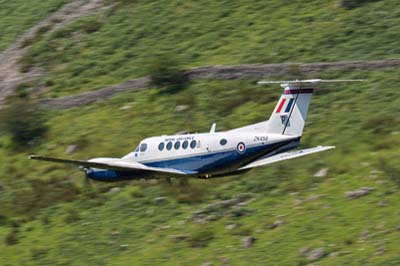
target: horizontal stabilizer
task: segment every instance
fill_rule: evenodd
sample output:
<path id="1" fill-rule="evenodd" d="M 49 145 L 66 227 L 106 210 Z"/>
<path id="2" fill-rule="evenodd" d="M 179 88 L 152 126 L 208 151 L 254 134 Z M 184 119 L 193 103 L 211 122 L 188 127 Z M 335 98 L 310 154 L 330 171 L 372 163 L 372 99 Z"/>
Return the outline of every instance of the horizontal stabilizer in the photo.
<path id="1" fill-rule="evenodd" d="M 334 146 L 317 146 L 317 147 L 306 149 L 282 153 L 265 158 L 262 158 L 242 167 L 237 170 L 244 170 L 266 165 L 285 160 L 292 159 L 311 154 L 319 152 L 328 150 L 333 149 L 336 147 Z"/>
<path id="2" fill-rule="evenodd" d="M 151 167 L 145 165 L 137 162 L 129 161 L 117 158 L 97 158 L 89 160 L 74 160 L 40 156 L 32 155 L 28 157 L 30 159 L 54 162 L 61 163 L 65 163 L 72 164 L 85 167 L 89 167 L 93 168 L 114 170 L 118 171 L 139 172 L 156 172 L 167 175 L 174 174 L 181 175 L 196 174 L 196 172 L 185 172 L 174 169 L 167 168 Z"/>

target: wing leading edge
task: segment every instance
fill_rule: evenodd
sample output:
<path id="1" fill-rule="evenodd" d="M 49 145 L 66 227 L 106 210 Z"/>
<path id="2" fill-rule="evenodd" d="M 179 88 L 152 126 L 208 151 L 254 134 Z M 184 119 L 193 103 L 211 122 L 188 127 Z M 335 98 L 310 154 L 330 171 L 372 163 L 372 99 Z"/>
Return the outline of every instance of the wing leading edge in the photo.
<path id="1" fill-rule="evenodd" d="M 266 158 L 262 158 L 242 167 L 237 170 L 244 170 L 266 165 L 285 160 L 296 158 L 307 155 L 319 152 L 328 150 L 333 149 L 336 147 L 334 146 L 319 146 L 311 148 L 289 152 L 286 152 L 271 156 Z"/>
<path id="2" fill-rule="evenodd" d="M 99 158 L 88 160 L 75 160 L 65 159 L 50 157 L 31 155 L 28 159 L 47 161 L 53 162 L 62 163 L 72 164 L 85 167 L 89 167 L 102 169 L 106 169 L 120 171 L 144 171 L 158 173 L 168 174 L 185 175 L 196 174 L 196 172 L 186 172 L 174 169 L 168 168 L 150 167 L 140 163 L 136 162 L 123 160 L 118 158 Z"/>

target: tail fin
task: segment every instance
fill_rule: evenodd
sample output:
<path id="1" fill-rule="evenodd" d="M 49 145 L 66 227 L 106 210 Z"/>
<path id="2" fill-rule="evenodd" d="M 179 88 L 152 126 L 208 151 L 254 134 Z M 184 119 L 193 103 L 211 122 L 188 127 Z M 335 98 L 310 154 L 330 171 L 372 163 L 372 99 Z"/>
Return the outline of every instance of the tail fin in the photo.
<path id="1" fill-rule="evenodd" d="M 273 112 L 270 117 L 267 127 L 267 132 L 272 133 L 286 135 L 301 136 L 306 119 L 311 98 L 313 91 L 313 87 L 302 84 L 290 83 L 285 83 L 281 86 L 284 87 L 284 91 Z"/>
<path id="2" fill-rule="evenodd" d="M 284 91 L 267 124 L 267 132 L 272 133 L 286 135 L 301 136 L 307 116 L 309 106 L 314 88 L 320 82 L 330 83 L 335 82 L 353 82 L 364 81 L 362 80 L 332 80 L 312 79 L 310 80 L 280 81 L 260 81 L 259 84 L 271 84 L 280 83 L 284 90 Z"/>

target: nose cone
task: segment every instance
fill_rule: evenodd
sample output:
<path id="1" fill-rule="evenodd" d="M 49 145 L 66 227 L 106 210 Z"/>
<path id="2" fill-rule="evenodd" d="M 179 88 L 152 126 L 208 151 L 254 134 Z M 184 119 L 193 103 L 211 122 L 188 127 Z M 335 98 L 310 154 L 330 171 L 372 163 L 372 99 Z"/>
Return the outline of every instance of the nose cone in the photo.
<path id="1" fill-rule="evenodd" d="M 85 171 L 85 174 L 87 178 L 89 178 L 94 179 L 95 175 L 94 177 L 94 170 L 90 168 L 84 168 L 83 171 Z"/>

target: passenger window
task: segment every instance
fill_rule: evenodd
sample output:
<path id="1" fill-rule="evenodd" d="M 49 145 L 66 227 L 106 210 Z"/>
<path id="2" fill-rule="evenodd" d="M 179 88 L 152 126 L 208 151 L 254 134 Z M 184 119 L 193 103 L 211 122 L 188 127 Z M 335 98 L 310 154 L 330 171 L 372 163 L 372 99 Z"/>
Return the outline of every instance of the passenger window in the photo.
<path id="1" fill-rule="evenodd" d="M 220 145 L 224 146 L 225 145 L 227 144 L 227 140 L 225 139 L 221 139 L 220 141 Z"/>
<path id="2" fill-rule="evenodd" d="M 178 141 L 174 144 L 174 147 L 177 151 L 180 147 L 180 142 Z"/>
<path id="3" fill-rule="evenodd" d="M 158 147 L 158 148 L 161 152 L 164 148 L 165 144 L 162 142 L 161 142 Z"/>
<path id="4" fill-rule="evenodd" d="M 196 146 L 196 140 L 192 140 L 190 144 L 190 146 L 193 150 Z"/>
<path id="5" fill-rule="evenodd" d="M 142 143 L 140 146 L 140 152 L 145 152 L 147 149 L 147 144 L 146 143 Z"/>
<path id="6" fill-rule="evenodd" d="M 182 148 L 185 149 L 187 149 L 188 145 L 188 141 L 186 139 L 182 144 Z"/>
<path id="7" fill-rule="evenodd" d="M 168 142 L 166 146 L 167 150 L 171 150 L 172 148 L 172 142 Z"/>

